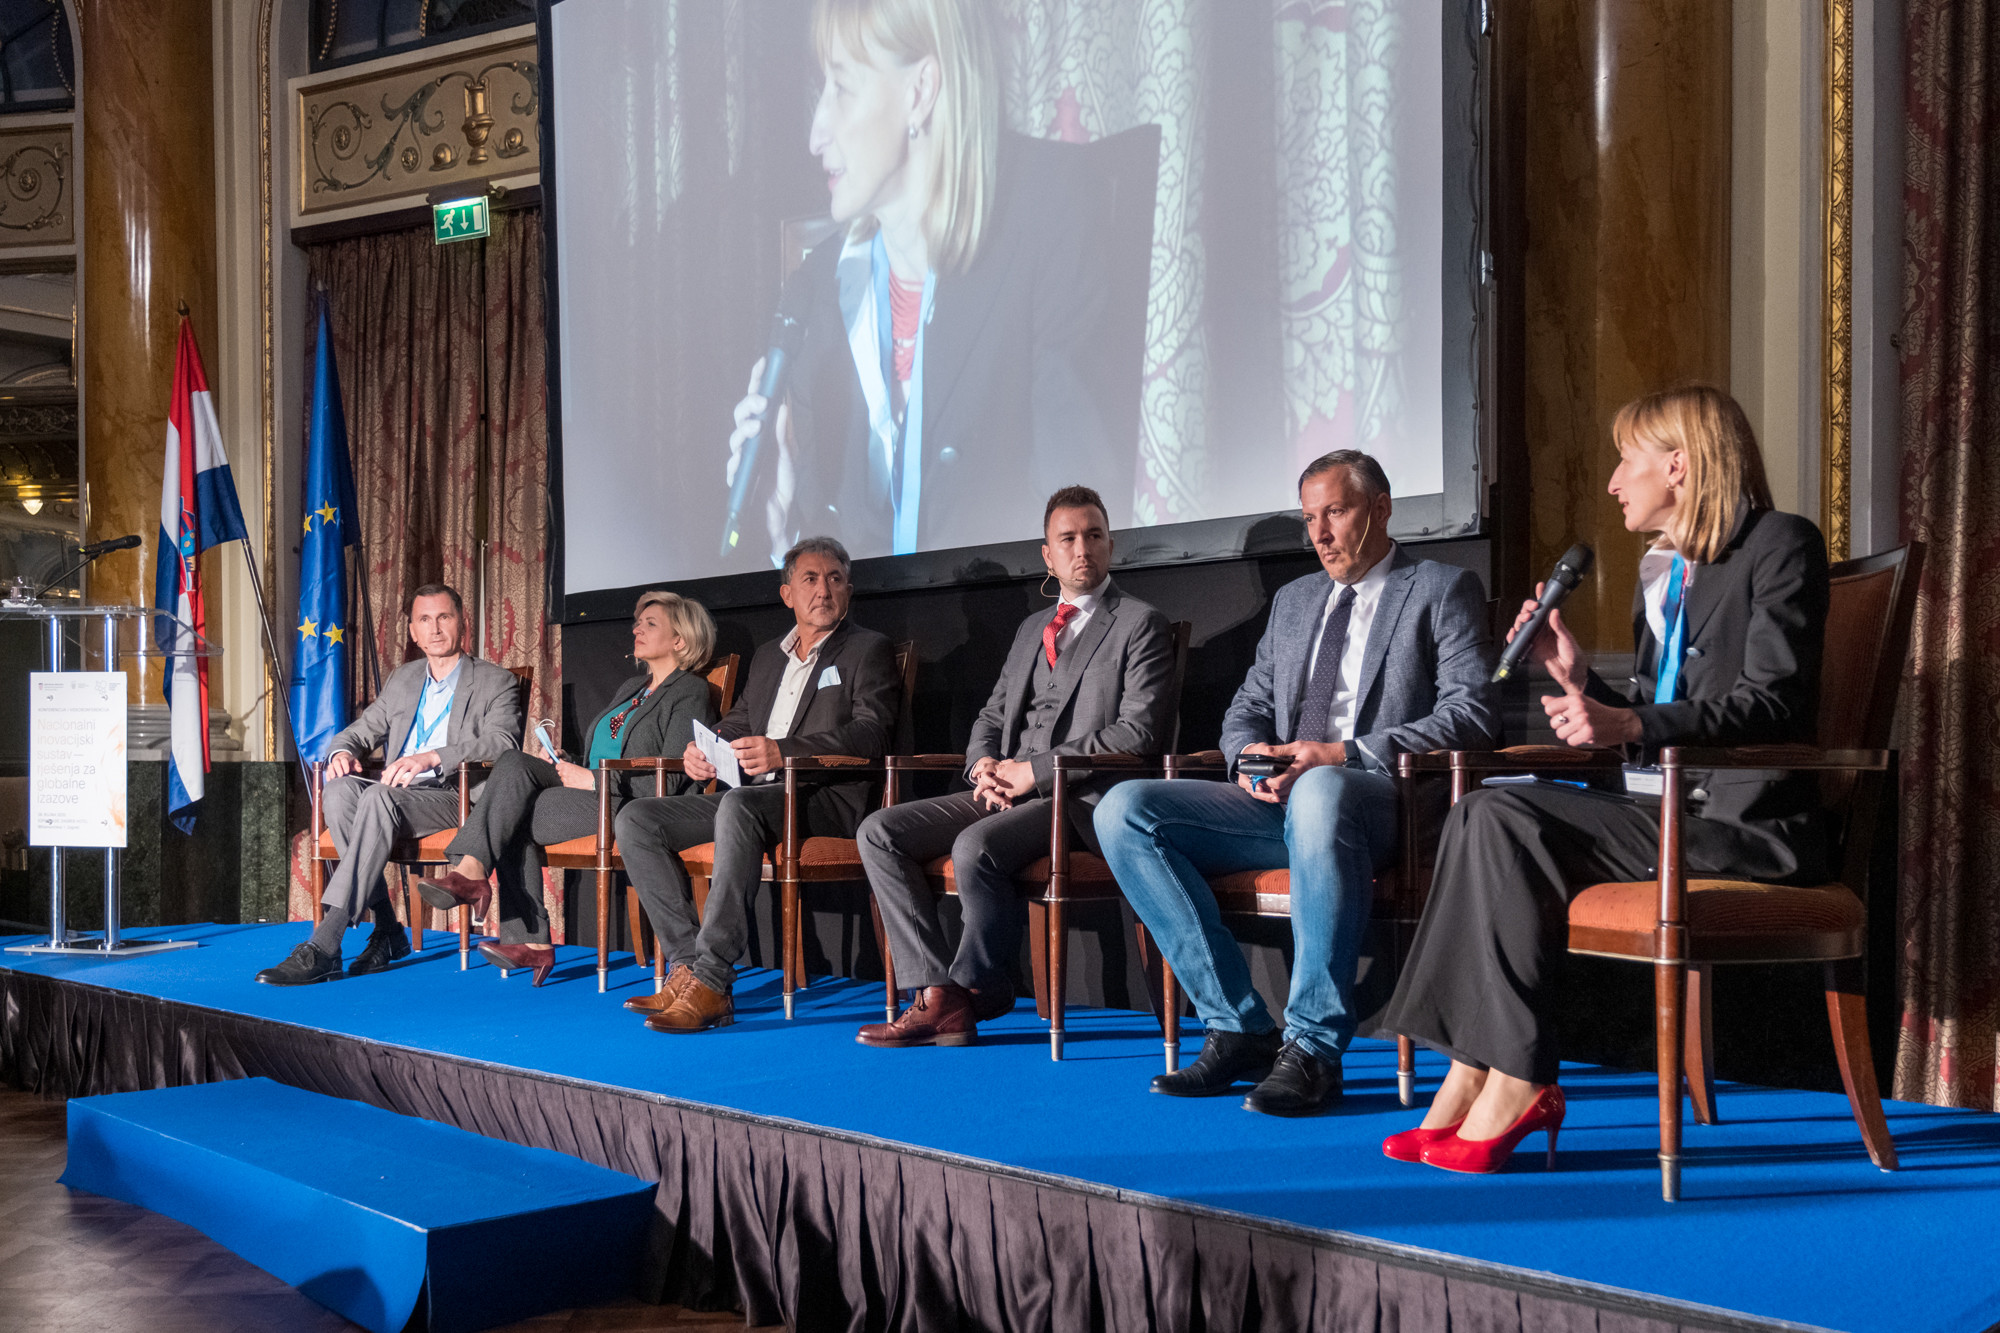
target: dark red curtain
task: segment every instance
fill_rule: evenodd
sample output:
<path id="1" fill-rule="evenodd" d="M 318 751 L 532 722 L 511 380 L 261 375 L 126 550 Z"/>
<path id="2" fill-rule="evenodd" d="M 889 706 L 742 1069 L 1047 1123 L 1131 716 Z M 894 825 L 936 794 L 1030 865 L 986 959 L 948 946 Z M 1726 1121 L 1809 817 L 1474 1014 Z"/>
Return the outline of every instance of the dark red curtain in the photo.
<path id="1" fill-rule="evenodd" d="M 434 580 L 454 585 L 467 600 L 468 639 L 476 639 L 478 622 L 479 417 L 483 405 L 487 420 L 485 596 L 486 634 L 476 651 L 503 666 L 534 669 L 530 718 L 550 720 L 560 736 L 560 626 L 546 623 L 546 570 L 550 540 L 542 234 L 539 209 L 494 214 L 490 240 L 437 246 L 429 228 L 352 238 L 308 248 L 308 287 L 328 300 L 361 516 L 361 551 L 372 621 L 368 628 L 385 675 L 412 653 L 402 608 L 409 589 Z M 295 859 L 293 915 L 307 914 L 300 848 Z M 551 876 L 552 918 L 561 930 L 560 876 Z M 357 703 L 371 695 L 356 664 Z"/>
<path id="2" fill-rule="evenodd" d="M 2000 142 L 2000 93 L 2000 0 L 1907 0 L 1906 305 L 1901 348 L 1904 531 L 1929 547 L 1915 623 L 1913 675 L 1906 693 L 1900 967 L 1904 1009 L 1893 1089 L 1898 1098 L 2000 1110 L 2000 335 Z"/>

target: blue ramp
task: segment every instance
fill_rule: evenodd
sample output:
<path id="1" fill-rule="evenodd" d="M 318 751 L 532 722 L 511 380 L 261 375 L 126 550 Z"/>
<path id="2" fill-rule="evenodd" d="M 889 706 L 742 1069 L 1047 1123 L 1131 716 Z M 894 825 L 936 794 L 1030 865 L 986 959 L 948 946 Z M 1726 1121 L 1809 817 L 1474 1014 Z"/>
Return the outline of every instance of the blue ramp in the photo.
<path id="1" fill-rule="evenodd" d="M 185 1222 L 354 1322 L 380 1333 L 399 1333 L 423 1298 L 433 1333 L 462 1333 L 629 1295 L 655 1185 L 556 1152 L 514 1145 L 433 1123 L 255 1078 L 72 1100 L 68 1103 L 68 1165 L 60 1183 L 142 1206 Z"/>

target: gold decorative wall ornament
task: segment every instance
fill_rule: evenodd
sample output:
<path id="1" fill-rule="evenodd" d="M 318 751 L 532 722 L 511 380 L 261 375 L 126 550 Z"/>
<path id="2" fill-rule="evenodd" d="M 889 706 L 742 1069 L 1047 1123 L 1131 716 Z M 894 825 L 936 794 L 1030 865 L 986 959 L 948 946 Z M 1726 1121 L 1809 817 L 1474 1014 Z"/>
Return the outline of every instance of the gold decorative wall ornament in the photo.
<path id="1" fill-rule="evenodd" d="M 400 206 L 417 203 L 438 185 L 487 176 L 495 156 L 509 162 L 509 174 L 539 171 L 539 72 L 532 29 L 513 29 L 493 36 L 294 81 L 300 164 L 297 218 L 373 204 Z"/>
<path id="2" fill-rule="evenodd" d="M 73 193 L 73 126 L 67 121 L 20 128 L 0 128 L 0 255 L 11 247 L 70 245 L 74 240 Z"/>
<path id="3" fill-rule="evenodd" d="M 1821 523 L 1833 561 L 1849 558 L 1851 539 L 1852 343 L 1852 267 L 1854 55 L 1854 0 L 1826 0 L 1824 116 L 1824 256 L 1822 334 Z"/>

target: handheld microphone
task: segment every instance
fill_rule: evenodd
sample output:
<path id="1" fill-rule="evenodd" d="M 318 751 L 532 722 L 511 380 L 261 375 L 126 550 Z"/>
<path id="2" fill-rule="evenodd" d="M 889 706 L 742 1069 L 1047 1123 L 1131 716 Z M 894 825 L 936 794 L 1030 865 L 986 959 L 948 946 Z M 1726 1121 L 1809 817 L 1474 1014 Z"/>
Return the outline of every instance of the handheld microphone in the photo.
<path id="1" fill-rule="evenodd" d="M 1537 610 L 1506 647 L 1491 677 L 1493 684 L 1505 681 L 1519 668 L 1528 654 L 1529 647 L 1544 627 L 1551 613 L 1557 609 L 1590 569 L 1594 558 L 1592 548 L 1579 542 L 1563 555 L 1544 584 Z"/>
<path id="2" fill-rule="evenodd" d="M 143 541 L 138 535 L 129 535 L 77 547 L 79 555 L 88 558 L 95 558 L 107 553 L 139 547 Z"/>
<path id="3" fill-rule="evenodd" d="M 756 471 L 765 426 L 773 424 L 792 362 L 798 351 L 804 332 L 801 322 L 781 308 L 774 319 L 758 393 L 767 400 L 767 407 L 756 432 L 746 439 L 731 493 L 721 544 L 721 556 L 728 557 L 739 542 L 739 518 Z"/>

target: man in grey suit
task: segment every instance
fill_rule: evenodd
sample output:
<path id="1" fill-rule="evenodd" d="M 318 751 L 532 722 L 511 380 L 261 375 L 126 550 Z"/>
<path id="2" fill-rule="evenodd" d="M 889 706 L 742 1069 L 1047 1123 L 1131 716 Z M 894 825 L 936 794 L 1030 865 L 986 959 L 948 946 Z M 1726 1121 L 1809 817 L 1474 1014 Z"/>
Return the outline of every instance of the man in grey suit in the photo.
<path id="1" fill-rule="evenodd" d="M 313 934 L 282 963 L 257 973 L 257 981 L 275 985 L 311 984 L 341 975 L 342 933 L 368 910 L 375 930 L 348 973 L 357 976 L 379 971 L 411 952 L 407 934 L 395 918 L 382 877 L 394 844 L 458 824 L 457 790 L 446 781 L 466 761 L 492 761 L 521 744 L 523 723 L 520 682 L 510 671 L 467 654 L 462 647 L 464 620 L 461 596 L 447 585 L 433 582 L 414 591 L 407 609 L 411 639 L 425 657 L 402 665 L 387 678 L 377 698 L 329 743 L 323 808 L 340 860 L 322 895 L 323 917 Z M 389 760 L 379 781 L 358 775 L 362 757 L 381 746 Z"/>
<path id="2" fill-rule="evenodd" d="M 1042 556 L 1061 589 L 1058 604 L 1022 622 L 992 694 L 971 730 L 965 775 L 974 790 L 888 807 L 867 817 L 858 830 L 859 851 L 884 919 L 899 983 L 917 988 L 915 1001 L 894 1021 L 863 1026 L 856 1039 L 870 1046 L 967 1045 L 976 1040 L 976 1023 L 1011 1010 L 1015 993 L 1008 972 L 1019 951 L 1026 908 L 1013 876 L 1049 849 L 1055 755 L 1157 751 L 1170 742 L 1172 650 L 1170 627 L 1157 609 L 1125 594 L 1109 578 L 1112 544 L 1104 503 L 1089 487 L 1067 487 L 1046 502 Z M 955 954 L 949 948 L 923 867 L 945 853 L 951 854 L 965 928 Z M 1096 850 L 1089 814 L 1105 787 L 1088 781 L 1071 809 L 1081 844 Z"/>
<path id="3" fill-rule="evenodd" d="M 1153 1091 L 1182 1096 L 1225 1094 L 1239 1079 L 1257 1082 L 1244 1106 L 1269 1114 L 1304 1115 L 1326 1110 L 1341 1097 L 1340 1059 L 1358 1024 L 1351 994 L 1376 871 L 1396 852 L 1396 788 L 1391 774 L 1399 752 L 1490 748 L 1498 739 L 1484 594 L 1471 572 L 1410 556 L 1386 535 L 1392 504 L 1386 477 L 1373 457 L 1340 450 L 1313 461 L 1299 479 L 1306 528 L 1324 569 L 1279 589 L 1252 668 L 1224 717 L 1221 745 L 1236 785 L 1181 780 L 1122 783 L 1098 806 L 1095 825 L 1111 870 L 1193 1001 L 1208 1031 L 1202 1054 L 1188 1069 L 1154 1078 Z M 1290 870 L 1294 960 L 1282 1038 L 1252 983 L 1240 949 L 1223 924 L 1205 877 L 1280 866 Z M 1244 762 L 1281 770 L 1267 776 L 1243 772 Z"/>

